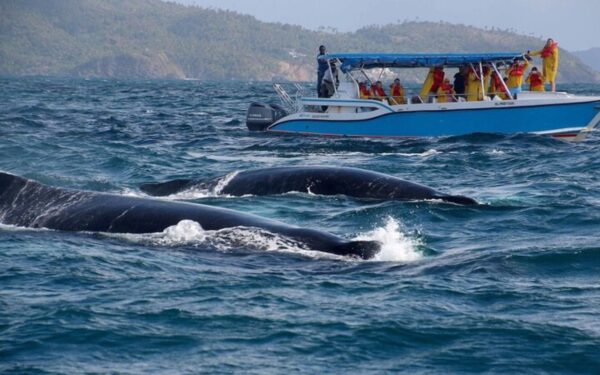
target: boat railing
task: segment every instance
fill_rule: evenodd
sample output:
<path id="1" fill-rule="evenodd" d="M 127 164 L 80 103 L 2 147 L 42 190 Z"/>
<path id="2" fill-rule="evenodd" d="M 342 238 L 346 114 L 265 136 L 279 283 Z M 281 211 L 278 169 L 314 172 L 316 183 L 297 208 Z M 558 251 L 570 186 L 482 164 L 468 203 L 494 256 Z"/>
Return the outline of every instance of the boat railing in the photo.
<path id="1" fill-rule="evenodd" d="M 299 101 L 304 95 L 304 87 L 298 83 L 287 82 L 283 83 L 273 83 L 273 88 L 277 94 L 284 107 L 292 113 L 298 112 L 300 108 Z M 285 87 L 286 85 L 292 94 L 291 95 Z"/>

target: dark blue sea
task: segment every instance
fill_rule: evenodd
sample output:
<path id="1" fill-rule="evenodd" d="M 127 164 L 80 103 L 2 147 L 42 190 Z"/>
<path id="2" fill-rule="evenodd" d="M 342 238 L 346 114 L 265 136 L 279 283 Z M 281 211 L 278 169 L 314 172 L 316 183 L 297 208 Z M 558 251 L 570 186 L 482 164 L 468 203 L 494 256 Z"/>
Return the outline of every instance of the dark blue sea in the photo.
<path id="1" fill-rule="evenodd" d="M 210 83 L 194 81 L 118 81 L 29 78 L 0 80 L 0 170 L 61 187 L 140 196 L 139 184 L 176 178 L 211 177 L 261 167 L 303 165 L 351 166 L 386 173 L 450 193 L 471 196 L 484 204 L 472 208 L 432 201 L 384 202 L 296 193 L 262 197 L 227 197 L 200 190 L 164 199 L 177 199 L 234 209 L 308 228 L 321 229 L 349 239 L 373 239 L 383 242 L 383 251 L 375 260 L 360 261 L 294 248 L 278 238 L 240 230 L 212 233 L 188 222 L 148 235 L 114 235 L 64 232 L 0 225 L 0 372 L 10 374 L 65 374 L 96 373 L 151 374 L 240 373 L 262 374 L 397 373 L 600 373 L 600 134 L 595 132 L 579 145 L 541 136 L 480 134 L 432 139 L 395 140 L 343 139 L 283 136 L 247 132 L 244 117 L 250 101 L 276 101 L 269 83 Z M 578 93 L 600 95 L 600 86 L 562 86 Z"/>

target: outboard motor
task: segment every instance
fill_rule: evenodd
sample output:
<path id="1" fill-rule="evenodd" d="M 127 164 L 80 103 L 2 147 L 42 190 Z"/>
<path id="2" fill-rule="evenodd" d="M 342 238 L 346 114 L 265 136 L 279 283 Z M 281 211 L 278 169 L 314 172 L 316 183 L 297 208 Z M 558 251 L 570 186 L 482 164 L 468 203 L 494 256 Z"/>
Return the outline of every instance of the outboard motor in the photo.
<path id="1" fill-rule="evenodd" d="M 288 115 L 287 111 L 282 107 L 276 104 L 252 103 L 247 112 L 246 122 L 247 126 L 250 131 L 264 131 L 268 127 L 280 119 Z"/>

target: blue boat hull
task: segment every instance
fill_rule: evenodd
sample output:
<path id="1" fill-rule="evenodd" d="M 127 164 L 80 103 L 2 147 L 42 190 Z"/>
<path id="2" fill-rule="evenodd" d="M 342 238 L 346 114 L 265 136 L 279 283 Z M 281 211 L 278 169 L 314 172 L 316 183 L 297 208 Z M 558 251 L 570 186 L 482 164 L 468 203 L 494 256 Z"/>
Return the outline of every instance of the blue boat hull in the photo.
<path id="1" fill-rule="evenodd" d="M 340 136 L 371 137 L 428 137 L 461 135 L 473 133 L 504 133 L 502 134 L 548 132 L 558 136 L 573 137 L 595 117 L 599 110 L 600 100 L 586 102 L 523 106 L 498 106 L 487 108 L 454 109 L 430 111 L 410 111 L 386 113 L 373 118 L 356 120 L 314 119 L 283 119 L 271 126 L 268 130 L 274 132 Z"/>

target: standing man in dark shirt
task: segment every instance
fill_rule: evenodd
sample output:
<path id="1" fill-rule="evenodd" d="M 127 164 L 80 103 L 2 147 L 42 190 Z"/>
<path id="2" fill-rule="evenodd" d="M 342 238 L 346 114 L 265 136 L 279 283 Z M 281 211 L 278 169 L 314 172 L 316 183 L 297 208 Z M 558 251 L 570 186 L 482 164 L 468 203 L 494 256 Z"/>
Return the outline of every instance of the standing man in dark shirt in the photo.
<path id="1" fill-rule="evenodd" d="M 317 89 L 318 96 L 321 97 L 321 84 L 323 77 L 325 73 L 329 68 L 328 65 L 327 60 L 325 57 L 327 51 L 324 45 L 319 46 L 319 54 L 317 57 L 318 66 Z"/>
<path id="2" fill-rule="evenodd" d="M 464 99 L 465 89 L 465 67 L 460 67 L 458 72 L 454 76 L 454 84 L 453 82 L 454 90 L 455 92 L 457 97 L 463 97 Z"/>

